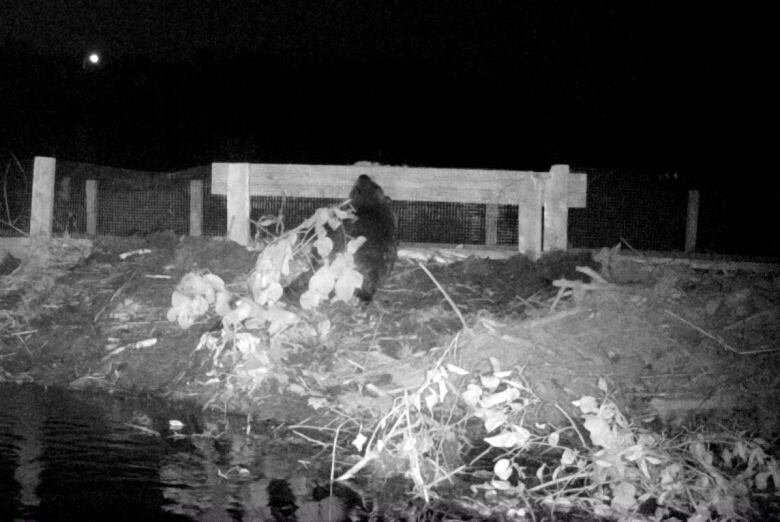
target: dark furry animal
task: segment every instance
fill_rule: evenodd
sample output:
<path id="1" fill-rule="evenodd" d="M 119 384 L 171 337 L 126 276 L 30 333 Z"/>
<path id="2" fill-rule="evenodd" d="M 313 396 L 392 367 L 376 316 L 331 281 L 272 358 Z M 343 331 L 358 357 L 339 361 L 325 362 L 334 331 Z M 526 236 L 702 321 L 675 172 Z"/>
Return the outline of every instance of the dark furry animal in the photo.
<path id="1" fill-rule="evenodd" d="M 364 236 L 367 240 L 356 253 L 354 257 L 357 268 L 364 278 L 362 287 L 356 291 L 356 296 L 363 302 L 370 302 L 378 288 L 392 270 L 397 257 L 396 221 L 392 208 L 390 198 L 385 195 L 381 187 L 367 175 L 362 174 L 357 179 L 349 195 L 351 204 L 355 211 L 356 221 L 345 222 L 345 232 L 353 238 Z"/>

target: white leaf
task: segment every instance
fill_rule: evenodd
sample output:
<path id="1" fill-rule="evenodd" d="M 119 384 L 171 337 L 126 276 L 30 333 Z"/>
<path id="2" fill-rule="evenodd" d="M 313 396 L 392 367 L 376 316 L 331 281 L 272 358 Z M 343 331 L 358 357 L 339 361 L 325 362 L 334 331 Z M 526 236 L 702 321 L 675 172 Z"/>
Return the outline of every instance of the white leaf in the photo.
<path id="1" fill-rule="evenodd" d="M 334 301 L 339 301 L 348 302 L 353 297 L 355 290 L 361 287 L 363 283 L 363 275 L 358 271 L 351 269 L 346 269 L 334 284 L 335 292 Z"/>
<path id="2" fill-rule="evenodd" d="M 506 481 L 492 480 L 491 483 L 492 487 L 496 489 L 497 490 L 505 491 L 511 489 L 512 487 L 510 483 Z"/>
<path id="3" fill-rule="evenodd" d="M 501 448 L 513 448 L 519 443 L 519 439 L 516 433 L 512 431 L 505 431 L 495 436 L 489 437 L 484 438 L 485 442 L 494 447 Z"/>
<path id="4" fill-rule="evenodd" d="M 572 404 L 580 408 L 583 414 L 594 413 L 598 413 L 599 409 L 597 400 L 591 396 L 584 396 L 577 400 L 572 402 Z"/>
<path id="5" fill-rule="evenodd" d="M 513 401 L 519 397 L 519 391 L 515 388 L 509 388 L 497 393 L 483 397 L 481 403 L 484 408 L 491 408 L 499 405 L 508 403 Z"/>
<path id="6" fill-rule="evenodd" d="M 452 364 L 448 363 L 446 365 L 447 370 L 454 374 L 462 376 L 469 375 L 470 372 Z"/>
<path id="7" fill-rule="evenodd" d="M 185 426 L 183 422 L 182 422 L 178 420 L 173 419 L 169 420 L 169 429 L 172 431 L 178 431 L 182 430 Z"/>
<path id="8" fill-rule="evenodd" d="M 573 464 L 576 460 L 576 453 L 572 450 L 570 448 L 566 448 L 563 453 L 560 461 L 562 465 L 569 466 Z"/>
<path id="9" fill-rule="evenodd" d="M 636 505 L 636 501 L 635 497 L 636 495 L 636 489 L 634 485 L 628 482 L 622 482 L 613 487 L 613 496 L 611 506 L 621 511 L 627 511 Z"/>
<path id="10" fill-rule="evenodd" d="M 306 310 L 311 310 L 317 307 L 322 300 L 326 299 L 328 297 L 318 292 L 309 290 L 302 294 L 299 300 L 301 307 Z"/>
<path id="11" fill-rule="evenodd" d="M 544 482 L 543 478 L 544 476 L 544 471 L 547 465 L 543 463 L 537 470 L 535 474 L 536 478 L 540 481 L 538 482 Z"/>
<path id="12" fill-rule="evenodd" d="M 428 393 L 425 398 L 425 403 L 428 410 L 432 412 L 434 406 L 439 403 L 439 398 L 437 394 L 435 393 Z"/>
<path id="13" fill-rule="evenodd" d="M 364 446 L 368 439 L 361 433 L 359 433 L 352 442 L 352 445 L 356 448 L 358 452 L 361 452 Z"/>
<path id="14" fill-rule="evenodd" d="M 359 236 L 358 238 L 348 241 L 346 251 L 350 256 L 354 256 L 358 249 L 366 242 L 366 238 L 363 236 Z"/>
<path id="15" fill-rule="evenodd" d="M 479 402 L 482 394 L 482 388 L 474 384 L 469 384 L 464 392 L 462 392 L 461 396 L 468 405 L 472 407 L 476 407 Z"/>
<path id="16" fill-rule="evenodd" d="M 585 427 L 590 433 L 591 441 L 595 444 L 604 447 L 608 447 L 613 439 L 611 435 L 609 424 L 604 420 L 598 417 L 593 416 L 589 416 L 583 423 Z"/>
<path id="17" fill-rule="evenodd" d="M 512 474 L 513 470 L 512 465 L 510 459 L 502 458 L 497 461 L 494 466 L 494 472 L 496 476 L 500 479 L 504 481 L 508 480 Z"/>
<path id="18" fill-rule="evenodd" d="M 485 427 L 485 430 L 489 433 L 493 431 L 501 426 L 505 423 L 507 419 L 507 415 L 500 411 L 492 410 L 486 410 L 485 415 L 485 419 L 484 423 Z"/>
<path id="19" fill-rule="evenodd" d="M 317 239 L 314 244 L 314 248 L 316 249 L 318 255 L 323 259 L 328 258 L 333 248 L 333 242 L 328 236 L 324 236 Z"/>
<path id="20" fill-rule="evenodd" d="M 490 391 L 494 391 L 500 384 L 501 380 L 493 375 L 489 375 L 487 376 L 480 376 L 480 381 L 483 387 Z"/>

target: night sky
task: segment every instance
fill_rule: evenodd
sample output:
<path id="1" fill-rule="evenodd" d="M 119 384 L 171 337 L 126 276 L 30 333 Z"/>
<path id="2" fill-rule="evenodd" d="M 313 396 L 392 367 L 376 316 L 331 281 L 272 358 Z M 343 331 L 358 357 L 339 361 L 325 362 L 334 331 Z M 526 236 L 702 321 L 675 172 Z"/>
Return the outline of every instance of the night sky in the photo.
<path id="1" fill-rule="evenodd" d="M 1 0 L 0 9 L 0 147 L 19 155 L 42 155 L 135 168 L 166 170 L 225 160 L 341 164 L 364 160 L 398 165 L 546 169 L 553 163 L 675 171 L 699 178 L 733 180 L 735 171 L 770 174 L 776 117 L 776 33 L 768 2 L 537 1 L 457 0 L 433 1 L 163 0 Z M 84 67 L 85 52 L 99 49 L 105 60 L 99 68 Z"/>

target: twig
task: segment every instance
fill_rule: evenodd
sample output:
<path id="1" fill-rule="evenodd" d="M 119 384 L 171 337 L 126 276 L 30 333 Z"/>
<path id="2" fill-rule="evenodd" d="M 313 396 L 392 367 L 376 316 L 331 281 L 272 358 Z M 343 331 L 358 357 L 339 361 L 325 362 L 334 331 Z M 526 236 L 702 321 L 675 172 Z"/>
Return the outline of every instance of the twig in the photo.
<path id="1" fill-rule="evenodd" d="M 338 425 L 334 434 L 333 443 L 333 448 L 331 458 L 330 481 L 330 487 L 329 494 L 333 497 L 333 486 L 335 478 L 336 457 L 336 453 L 338 446 L 338 441 L 339 433 L 341 429 L 346 423 L 350 422 L 350 418 Z"/>
<path id="2" fill-rule="evenodd" d="M 553 315 L 548 316 L 543 318 L 532 320 L 524 322 L 523 325 L 529 328 L 540 327 L 566 318 L 578 314 L 582 310 L 574 308 L 576 309 L 565 310 L 558 312 Z"/>
<path id="3" fill-rule="evenodd" d="M 634 248 L 624 237 L 620 236 L 619 238 L 621 242 L 625 244 L 632 252 L 638 255 L 643 258 L 647 257 L 645 255 L 635 249 Z"/>
<path id="4" fill-rule="evenodd" d="M 471 332 L 471 330 L 468 326 L 465 320 L 458 307 L 432 274 L 423 264 L 418 262 L 418 266 L 423 270 L 434 283 L 446 299 L 459 318 L 465 330 Z"/>
<path id="5" fill-rule="evenodd" d="M 133 272 L 127 280 L 113 293 L 111 297 L 99 311 L 98 311 L 93 320 L 93 323 L 97 323 L 97 322 L 106 309 L 117 296 L 126 288 L 136 275 L 136 272 Z"/>
<path id="6" fill-rule="evenodd" d="M 566 411 L 556 403 L 554 405 L 569 421 L 571 425 L 577 434 L 582 444 L 583 448 L 589 447 L 588 446 L 587 442 L 574 421 Z"/>
<path id="7" fill-rule="evenodd" d="M 315 439 L 304 434 L 296 430 L 291 430 L 294 434 L 311 443 L 317 445 L 327 448 L 328 444 Z"/>
<path id="8" fill-rule="evenodd" d="M 702 328 L 683 318 L 669 310 L 665 310 L 666 313 L 699 332 L 705 336 L 716 342 L 726 349 L 734 353 L 739 354 L 746 354 L 746 352 L 741 352 L 737 350 L 719 337 L 715 335 L 708 332 Z"/>
<path id="9" fill-rule="evenodd" d="M 724 329 L 725 331 L 734 329 L 752 322 L 765 316 L 771 316 L 776 313 L 778 313 L 778 309 L 769 309 L 757 313 L 748 317 L 726 326 Z"/>
<path id="10" fill-rule="evenodd" d="M 589 276 L 594 281 L 606 285 L 610 284 L 600 275 L 591 268 L 587 266 L 579 266 L 575 268 L 575 271 L 582 273 Z"/>

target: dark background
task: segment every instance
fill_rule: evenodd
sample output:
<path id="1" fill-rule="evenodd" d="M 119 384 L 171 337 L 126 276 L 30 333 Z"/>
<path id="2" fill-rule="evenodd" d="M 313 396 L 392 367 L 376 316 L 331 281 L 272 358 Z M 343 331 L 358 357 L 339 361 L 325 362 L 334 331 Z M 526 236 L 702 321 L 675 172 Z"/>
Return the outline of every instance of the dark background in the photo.
<path id="1" fill-rule="evenodd" d="M 739 207 L 761 208 L 759 236 L 774 232 L 765 222 L 780 202 L 773 164 L 776 114 L 776 32 L 768 1 L 715 2 L 433 0 L 429 1 L 163 0 L 90 1 L 4 0 L 0 4 L 0 147 L 19 156 L 50 155 L 61 159 L 148 170 L 172 170 L 219 160 L 343 164 L 362 160 L 399 165 L 546 170 L 555 163 L 569 163 L 576 170 L 609 169 L 605 189 L 619 182 L 628 190 L 672 176 L 678 189 L 713 190 Z M 103 53 L 100 67 L 85 66 L 84 57 L 92 48 Z"/>

